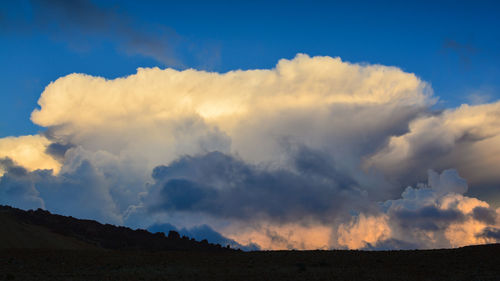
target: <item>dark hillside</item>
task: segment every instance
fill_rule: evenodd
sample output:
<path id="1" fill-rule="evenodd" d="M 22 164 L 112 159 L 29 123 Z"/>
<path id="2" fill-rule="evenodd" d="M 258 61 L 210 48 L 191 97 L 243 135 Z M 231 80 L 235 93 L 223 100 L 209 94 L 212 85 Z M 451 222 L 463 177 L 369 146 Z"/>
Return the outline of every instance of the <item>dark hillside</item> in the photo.
<path id="1" fill-rule="evenodd" d="M 198 242 L 171 232 L 167 237 L 162 234 L 153 234 L 144 230 L 135 230 L 57 215 L 42 210 L 26 211 L 0 205 L 0 280 L 224 280 L 351 280 L 464 280 L 500 281 L 500 244 L 480 245 L 454 249 L 387 251 L 354 251 L 342 250 L 320 251 L 263 251 L 247 252 L 230 250 L 206 242 Z"/>
<path id="2" fill-rule="evenodd" d="M 100 248 L 93 245 L 72 237 L 66 236 L 56 233 L 45 227 L 23 222 L 13 216 L 8 212 L 2 210 L 0 213 L 0 249 L 10 249 L 14 248 L 23 249 L 72 249 L 76 250 L 87 249 L 92 249 L 96 250 Z"/>
<path id="3" fill-rule="evenodd" d="M 0 231 L 0 237 L 11 237 L 0 241 L 0 248 L 38 248 L 63 248 L 71 249 L 92 247 L 119 250 L 144 250 L 163 251 L 167 250 L 196 251 L 226 251 L 231 250 L 203 241 L 199 242 L 184 236 L 180 237 L 177 232 L 171 231 L 167 237 L 162 233 L 153 234 L 145 230 L 133 230 L 126 227 L 104 224 L 91 220 L 85 220 L 54 214 L 42 209 L 25 211 L 7 206 L 0 206 L 0 219 L 6 224 Z M 66 241 L 67 246 L 59 245 L 53 241 Z M 41 239 L 50 242 L 37 241 Z M 77 246 L 81 244 L 86 246 Z"/>

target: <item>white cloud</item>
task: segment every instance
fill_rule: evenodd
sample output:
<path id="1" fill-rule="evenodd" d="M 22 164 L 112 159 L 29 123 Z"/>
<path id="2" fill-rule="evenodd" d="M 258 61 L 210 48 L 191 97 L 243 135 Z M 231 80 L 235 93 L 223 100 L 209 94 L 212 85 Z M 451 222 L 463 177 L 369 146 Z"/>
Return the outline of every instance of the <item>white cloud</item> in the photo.
<path id="1" fill-rule="evenodd" d="M 435 102 L 430 86 L 416 76 L 394 67 L 343 62 L 340 58 L 299 56 L 289 60 L 280 60 L 274 69 L 230 71 L 226 73 L 152 68 L 139 68 L 136 74 L 111 80 L 82 74 L 72 74 L 58 79 L 46 87 L 31 118 L 34 123 L 47 128 L 45 135 L 0 139 L 0 157 L 8 157 L 28 169 L 23 190 L 35 201 L 55 211 L 137 226 L 144 222 L 166 223 L 159 218 L 179 218 L 177 227 L 193 227 L 197 223 L 208 223 L 216 230 L 242 244 L 257 242 L 266 248 L 385 247 L 460 245 L 494 236 L 496 232 L 488 202 L 464 195 L 466 184 L 453 173 L 431 174 L 428 187 L 418 189 L 408 188 L 399 200 L 387 201 L 386 210 L 380 211 L 376 202 L 398 197 L 405 186 L 422 180 L 428 168 L 439 170 L 455 167 L 472 185 L 488 183 L 494 186 L 500 184 L 500 179 L 494 168 L 500 164 L 500 102 L 434 112 L 430 109 Z M 404 239 L 401 221 L 407 215 L 419 220 L 410 239 Z M 15 188 L 5 180 L 14 178 L 3 177 L 3 192 Z M 162 169 L 163 177 L 151 177 L 154 167 Z M 160 202 L 154 215 L 149 203 Z M 185 201 L 195 196 L 199 205 Z M 37 171 L 37 169 L 52 169 L 54 174 Z M 486 236 L 481 234 L 486 227 L 492 227 Z M 216 171 L 214 164 L 220 164 L 224 171 Z M 172 185 L 171 179 L 181 181 L 181 185 Z M 249 227 L 237 228 L 251 221 Z M 61 196 L 67 196 L 67 202 L 61 200 Z"/>
<path id="2" fill-rule="evenodd" d="M 298 56 L 292 60 L 280 60 L 275 69 L 265 70 L 231 71 L 223 74 L 192 70 L 178 71 L 171 69 L 139 68 L 137 74 L 112 80 L 80 74 L 72 74 L 61 78 L 50 84 L 42 94 L 39 101 L 40 109 L 33 112 L 32 119 L 35 124 L 51 128 L 52 135 L 67 142 L 79 144 L 90 150 L 104 149 L 116 154 L 125 153 L 143 157 L 150 162 L 149 169 L 160 163 L 167 163 L 180 155 L 196 153 L 214 149 L 227 150 L 229 146 L 243 157 L 257 161 L 275 160 L 278 150 L 277 139 L 285 137 L 297 137 L 302 142 L 315 143 L 319 146 L 324 144 L 319 134 L 333 134 L 325 127 L 329 125 L 350 130 L 340 118 L 350 118 L 352 134 L 360 134 L 365 128 L 365 122 L 382 130 L 401 130 L 400 122 L 431 102 L 429 87 L 414 75 L 403 72 L 398 68 L 375 65 L 365 66 L 343 62 L 338 58 Z M 375 117 L 375 111 L 384 111 Z M 361 115 L 356 117 L 356 107 Z"/>
<path id="3" fill-rule="evenodd" d="M 391 137 L 386 146 L 365 161 L 365 167 L 375 167 L 389 177 L 402 181 L 407 184 L 404 179 L 413 181 L 424 173 L 426 169 L 435 169 L 440 170 L 452 167 L 456 168 L 474 187 L 483 184 L 496 185 L 500 184 L 500 175 L 496 169 L 500 164 L 500 102 L 474 106 L 464 105 L 455 109 L 449 109 L 439 114 L 417 118 L 410 123 L 410 131 L 404 134 Z"/>
<path id="4" fill-rule="evenodd" d="M 355 216 L 350 223 L 339 225 L 338 245 L 350 248 L 381 247 L 388 241 L 396 242 L 405 247 L 416 248 L 434 248 L 457 247 L 474 244 L 493 243 L 497 240 L 482 235 L 485 230 L 490 228 L 498 229 L 500 225 L 499 209 L 495 210 L 486 202 L 462 195 L 467 191 L 467 183 L 453 170 L 447 170 L 440 174 L 429 170 L 428 184 L 420 184 L 418 188 L 408 187 L 402 194 L 400 199 L 387 201 L 382 204 L 382 213 L 374 215 L 366 215 L 362 214 Z"/>
<path id="5" fill-rule="evenodd" d="M 38 169 L 52 169 L 56 174 L 59 170 L 61 165 L 59 162 L 46 152 L 47 148 L 50 144 L 50 141 L 44 137 L 39 135 L 27 135 L 29 136 L 12 137 L 0 138 L 0 158 L 4 158 L 7 157 L 14 160 L 17 164 L 22 166 L 31 171 Z M 0 168 L 0 175 L 2 175 L 4 171 Z"/>

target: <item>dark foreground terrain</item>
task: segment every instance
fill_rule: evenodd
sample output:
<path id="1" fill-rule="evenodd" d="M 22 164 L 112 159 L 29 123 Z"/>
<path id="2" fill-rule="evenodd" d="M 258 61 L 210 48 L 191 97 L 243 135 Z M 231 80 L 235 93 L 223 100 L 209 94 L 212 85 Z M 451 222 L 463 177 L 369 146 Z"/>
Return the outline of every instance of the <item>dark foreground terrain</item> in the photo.
<path id="1" fill-rule="evenodd" d="M 166 236 L 161 233 L 153 234 L 146 231 L 101 224 L 90 220 L 83 220 L 52 214 L 44 210 L 26 211 L 0 205 L 0 280 L 473 280 L 500 280 L 500 244 L 485 245 L 443 250 L 397 251 L 281 251 L 241 252 L 203 241 L 196 241 L 173 232 Z"/>
<path id="2" fill-rule="evenodd" d="M 126 227 L 100 223 L 93 220 L 87 220 L 54 214 L 41 209 L 25 211 L 20 209 L 0 205 L 0 249 L 20 248 L 25 249 L 92 249 L 127 250 L 172 251 L 194 251 L 219 252 L 234 251 L 217 244 L 210 244 L 207 240 L 197 241 L 185 236 L 181 237 L 176 231 L 169 232 L 167 237 L 164 233 L 151 233 L 142 229 L 133 230 Z"/>
<path id="3" fill-rule="evenodd" d="M 449 250 L 373 252 L 349 251 L 285 251 L 263 252 L 202 252 L 170 251 L 157 252 L 102 250 L 0 250 L 0 279 L 11 280 L 500 280 L 500 245 L 488 245 Z"/>

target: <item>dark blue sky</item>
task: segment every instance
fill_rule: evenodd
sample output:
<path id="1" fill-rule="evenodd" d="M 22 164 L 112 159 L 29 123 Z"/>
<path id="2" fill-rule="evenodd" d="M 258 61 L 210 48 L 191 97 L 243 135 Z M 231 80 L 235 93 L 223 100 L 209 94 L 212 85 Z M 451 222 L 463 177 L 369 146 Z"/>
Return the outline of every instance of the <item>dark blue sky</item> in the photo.
<path id="1" fill-rule="evenodd" d="M 76 72 L 113 78 L 135 73 L 137 67 L 173 67 L 178 69 L 193 68 L 222 72 L 235 69 L 272 68 L 280 58 L 293 58 L 298 52 L 313 55 L 340 56 L 344 61 L 396 66 L 415 74 L 431 84 L 440 101 L 436 106 L 442 108 L 454 107 L 464 103 L 477 103 L 498 100 L 500 95 L 500 2 L 494 1 L 357 1 L 336 2 L 308 1 L 216 1 L 23 1 L 9 2 L 3 1 L 0 10 L 0 110 L 0 137 L 36 133 L 41 129 L 31 123 L 29 116 L 45 86 L 59 77 Z"/>

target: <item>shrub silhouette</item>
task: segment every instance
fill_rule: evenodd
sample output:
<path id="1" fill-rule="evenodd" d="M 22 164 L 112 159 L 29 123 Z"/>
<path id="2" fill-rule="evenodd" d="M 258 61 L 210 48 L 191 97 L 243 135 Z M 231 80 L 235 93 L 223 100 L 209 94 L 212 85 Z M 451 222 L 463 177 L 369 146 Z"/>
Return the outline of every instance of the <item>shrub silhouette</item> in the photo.
<path id="1" fill-rule="evenodd" d="M 25 223 L 37 225 L 45 227 L 56 233 L 75 238 L 100 247 L 109 249 L 132 250 L 147 250 L 156 251 L 171 250 L 194 251 L 227 251 L 227 249 L 218 247 L 214 244 L 210 244 L 206 239 L 200 242 L 193 239 L 185 238 L 183 240 L 177 231 L 170 231 L 166 237 L 163 233 L 151 233 L 143 229 L 139 229 L 133 230 L 126 227 L 107 224 L 102 224 L 93 220 L 85 220 L 54 214 L 42 209 L 25 211 L 20 209 L 0 205 L 0 211 L 7 212 L 21 221 Z"/>
<path id="2" fill-rule="evenodd" d="M 177 231 L 171 230 L 170 230 L 168 234 L 168 238 L 171 239 L 177 240 L 180 239 L 180 235 Z"/>

